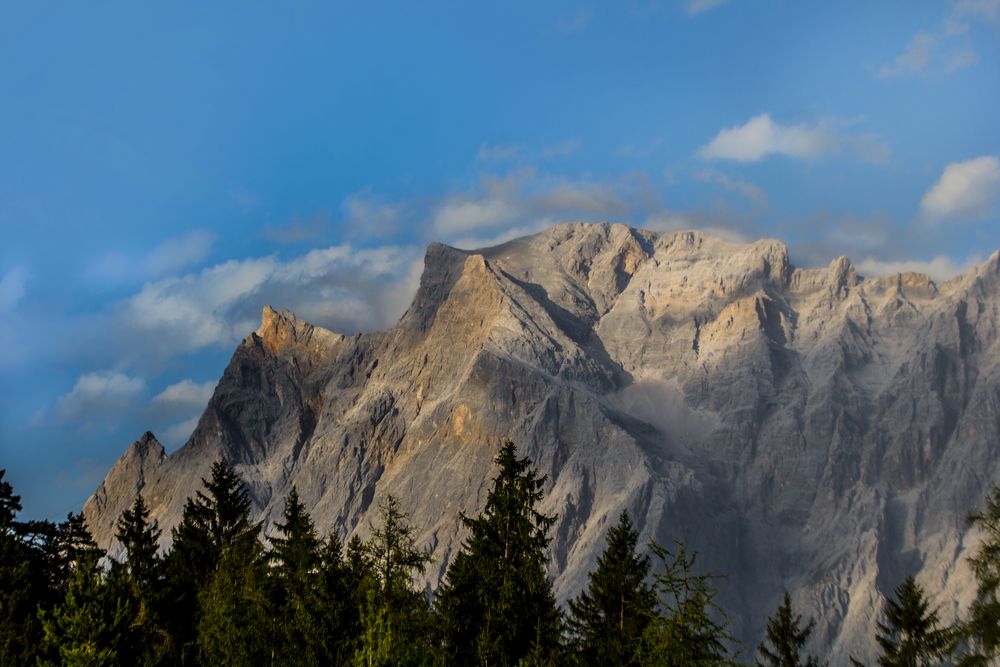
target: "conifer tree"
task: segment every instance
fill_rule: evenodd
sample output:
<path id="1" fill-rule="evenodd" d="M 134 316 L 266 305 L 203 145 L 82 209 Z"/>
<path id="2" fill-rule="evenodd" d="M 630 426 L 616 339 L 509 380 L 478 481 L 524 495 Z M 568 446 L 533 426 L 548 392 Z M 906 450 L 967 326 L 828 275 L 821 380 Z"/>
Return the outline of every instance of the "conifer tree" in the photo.
<path id="1" fill-rule="evenodd" d="M 158 550 L 158 543 L 161 533 L 156 520 L 151 524 L 149 520 L 150 512 L 141 494 L 136 497 L 131 509 L 124 510 L 116 525 L 116 538 L 124 549 L 125 561 L 128 572 L 134 579 L 141 591 L 148 595 L 159 587 L 162 577 L 162 565 Z"/>
<path id="2" fill-rule="evenodd" d="M 371 585 L 365 586 L 365 596 L 361 611 L 361 635 L 355 661 L 356 665 L 412 665 L 425 664 L 431 659 L 430 634 L 430 610 L 426 595 L 413 587 L 414 576 L 424 573 L 430 555 L 416 545 L 415 530 L 400 507 L 398 499 L 390 495 L 379 506 L 380 526 L 371 528 L 371 536 L 364 546 Z"/>
<path id="3" fill-rule="evenodd" d="M 36 613 L 39 606 L 47 607 L 50 601 L 49 581 L 42 552 L 34 547 L 30 540 L 25 539 L 26 526 L 17 520 L 17 515 L 21 510 L 20 497 L 13 492 L 13 488 L 9 482 L 4 481 L 5 470 L 0 469 L 0 665 L 33 664 L 35 660 L 43 629 Z"/>
<path id="4" fill-rule="evenodd" d="M 53 578 L 53 587 L 57 590 L 62 591 L 79 563 L 83 562 L 88 563 L 95 562 L 104 557 L 105 552 L 97 546 L 87 526 L 83 515 L 79 513 L 69 513 L 66 520 L 58 525 L 50 547 L 51 571 Z"/>
<path id="5" fill-rule="evenodd" d="M 774 616 L 768 619 L 765 639 L 760 643 L 758 650 L 763 662 L 757 661 L 758 667 L 819 667 L 818 658 L 810 655 L 803 660 L 801 652 L 815 625 L 815 621 L 811 617 L 803 627 L 801 615 L 794 613 L 791 604 L 791 598 L 786 590 L 782 602 Z"/>
<path id="6" fill-rule="evenodd" d="M 572 636 L 574 651 L 584 664 L 616 666 L 637 665 L 639 641 L 654 611 L 656 599 L 647 581 L 651 564 L 648 556 L 640 556 L 636 551 L 638 536 L 627 511 L 623 511 L 617 525 L 608 530 L 606 548 L 597 561 L 597 568 L 590 574 L 588 588 L 575 599 L 569 602 L 570 612 L 568 627 Z"/>
<path id="7" fill-rule="evenodd" d="M 286 498 L 282 522 L 275 522 L 274 527 L 278 534 L 268 538 L 271 544 L 270 559 L 272 566 L 269 572 L 272 607 L 271 614 L 274 621 L 275 650 L 284 664 L 318 665 L 325 654 L 325 630 L 323 626 L 322 585 L 320 542 L 313 523 L 299 497 L 297 490 L 294 486 Z"/>
<path id="8" fill-rule="evenodd" d="M 695 554 L 689 556 L 683 544 L 679 544 L 676 552 L 671 552 L 653 541 L 649 546 L 664 566 L 664 573 L 654 576 L 654 588 L 658 597 L 658 611 L 645 630 L 640 651 L 640 664 L 644 666 L 660 665 L 667 666 L 694 665 L 709 667 L 736 665 L 728 645 L 733 642 L 724 612 L 715 600 L 716 592 L 711 584 L 714 574 L 694 574 Z"/>
<path id="9" fill-rule="evenodd" d="M 66 583 L 64 600 L 50 612 L 41 614 L 44 630 L 44 647 L 47 651 L 39 663 L 45 665 L 67 665 L 92 666 L 120 664 L 119 650 L 127 644 L 131 612 L 125 599 L 110 594 L 102 579 L 95 552 L 88 552 L 75 562 L 69 579 Z"/>
<path id="10" fill-rule="evenodd" d="M 163 562 L 158 553 L 158 542 L 161 532 L 156 522 L 149 523 L 150 512 L 141 495 L 137 496 L 131 508 L 124 510 L 116 525 L 116 537 L 124 551 L 124 562 L 114 562 L 107 576 L 107 584 L 110 594 L 119 596 L 132 612 L 129 641 L 119 654 L 119 662 L 126 664 L 152 664 L 157 662 L 165 651 L 162 640 L 164 633 L 160 610 L 164 578 Z"/>
<path id="11" fill-rule="evenodd" d="M 354 570 L 344 555 L 341 540 L 332 532 L 322 544 L 319 551 L 320 604 L 324 643 L 323 664 L 347 664 L 353 657 L 355 650 L 355 640 L 360 635 L 361 580 L 366 576 L 364 572 Z M 363 553 L 363 546 L 359 539 L 352 539 L 354 553 Z"/>
<path id="12" fill-rule="evenodd" d="M 970 524 L 979 527 L 983 534 L 983 539 L 975 554 L 968 560 L 977 581 L 977 593 L 968 613 L 968 618 L 963 629 L 970 645 L 969 652 L 964 658 L 962 664 L 976 665 L 981 664 L 985 665 L 1000 657 L 1000 487 L 993 485 L 987 498 L 985 510 L 974 512 L 968 519 Z"/>
<path id="13" fill-rule="evenodd" d="M 260 527 L 249 520 L 251 506 L 248 492 L 237 475 L 223 460 L 213 462 L 209 479 L 203 479 L 204 491 L 198 490 L 195 496 L 187 499 L 180 524 L 172 531 L 172 548 L 166 559 L 167 577 L 166 618 L 171 639 L 171 660 L 185 664 L 194 663 L 197 650 L 197 632 L 200 622 L 199 594 L 209 586 L 222 561 L 225 550 L 236 545 L 253 553 L 233 555 L 227 563 L 227 576 L 238 577 L 238 564 L 250 564 L 261 554 L 253 546 Z M 221 592 L 223 584 L 220 579 L 216 589 Z"/>
<path id="14" fill-rule="evenodd" d="M 545 551 L 549 543 L 548 531 L 556 519 L 538 512 L 536 508 L 543 496 L 544 476 L 539 476 L 528 458 L 518 458 L 514 444 L 506 442 L 495 459 L 498 470 L 482 513 L 476 518 L 461 517 L 470 535 L 450 564 L 445 580 L 438 593 L 437 606 L 442 620 L 446 657 L 449 664 L 486 664 L 501 667 L 518 664 L 522 659 L 549 660 L 554 656 L 561 637 L 561 619 L 545 569 Z"/>
<path id="15" fill-rule="evenodd" d="M 197 631 L 198 663 L 208 665 L 259 665 L 278 659 L 269 614 L 266 586 L 267 569 L 262 547 L 255 532 L 248 531 L 237 536 L 234 541 L 224 546 L 215 568 L 207 584 L 198 594 L 199 609 Z"/>
<path id="16" fill-rule="evenodd" d="M 936 610 L 931 610 L 922 588 L 916 582 L 913 576 L 909 576 L 894 592 L 894 599 L 887 599 L 882 620 L 878 621 L 876 639 L 881 651 L 878 663 L 880 667 L 920 667 L 940 664 L 951 652 L 953 635 L 950 629 L 941 627 Z"/>

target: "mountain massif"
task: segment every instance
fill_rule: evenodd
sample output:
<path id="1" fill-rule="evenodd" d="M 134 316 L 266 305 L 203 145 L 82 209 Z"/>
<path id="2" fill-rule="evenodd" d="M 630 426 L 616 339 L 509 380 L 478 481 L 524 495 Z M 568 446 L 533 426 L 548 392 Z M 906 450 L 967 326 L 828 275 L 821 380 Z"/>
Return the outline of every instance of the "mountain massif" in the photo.
<path id="1" fill-rule="evenodd" d="M 127 449 L 83 509 L 98 543 L 114 552 L 114 522 L 140 491 L 165 530 L 179 522 L 183 504 L 219 456 L 230 462 L 249 487 L 257 517 L 270 525 L 294 484 L 321 531 L 366 535 L 378 501 L 388 493 L 399 497 L 433 557 L 426 584 L 436 586 L 464 537 L 460 513 L 477 514 L 485 500 L 499 443 L 511 439 L 548 477 L 543 511 L 559 516 L 551 532 L 550 571 L 560 600 L 579 592 L 621 510 L 628 508 L 644 540 L 683 541 L 705 569 L 727 576 L 717 582 L 735 634 L 752 651 L 786 587 L 799 611 L 818 620 L 811 647 L 837 664 L 874 655 L 873 627 L 884 594 L 914 572 L 946 618 L 965 608 L 975 589 L 965 558 L 978 543 L 964 521 L 1000 474 L 1000 254 L 942 285 L 916 273 L 866 279 L 843 257 L 822 268 L 795 268 L 783 242 L 734 243 L 695 232 L 657 233 L 615 224 L 566 224 L 491 248 L 467 252 L 435 243 L 428 248 L 418 293 L 398 324 L 384 331 L 346 336 L 305 323 L 290 313 L 265 307 L 260 328 L 239 344 L 190 440 L 169 456 L 149 432 Z"/>

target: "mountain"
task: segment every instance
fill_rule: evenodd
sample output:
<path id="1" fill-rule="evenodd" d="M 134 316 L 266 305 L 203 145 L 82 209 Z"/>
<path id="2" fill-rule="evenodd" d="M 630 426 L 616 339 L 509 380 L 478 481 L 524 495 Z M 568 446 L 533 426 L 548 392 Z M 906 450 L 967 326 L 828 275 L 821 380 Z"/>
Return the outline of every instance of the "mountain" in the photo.
<path id="1" fill-rule="evenodd" d="M 293 483 L 322 531 L 365 534 L 379 498 L 391 492 L 400 498 L 434 557 L 427 583 L 434 587 L 463 538 L 459 514 L 477 512 L 485 501 L 497 445 L 509 438 L 549 476 L 544 511 L 557 514 L 549 565 L 561 600 L 579 591 L 621 509 L 629 508 L 643 537 L 669 545 L 678 538 L 700 553 L 699 565 L 727 577 L 718 582 L 736 634 L 752 652 L 785 587 L 799 610 L 818 619 L 812 647 L 842 665 L 848 653 L 870 659 L 880 596 L 914 572 L 946 617 L 969 603 L 975 584 L 964 560 L 976 543 L 964 520 L 1000 474 L 1000 252 L 966 274 L 939 285 L 917 273 L 864 279 L 843 256 L 824 268 L 795 268 L 783 243 L 771 239 L 742 245 L 695 232 L 663 234 L 612 224 L 566 224 L 491 248 L 468 252 L 433 243 L 428 249 L 418 293 L 398 324 L 382 332 L 343 336 L 311 325 L 286 312 L 264 308 L 261 326 L 238 346 L 189 442 L 169 456 L 149 432 L 128 449 L 84 507 L 99 544 L 113 549 L 113 523 L 140 490 L 165 529 L 178 522 L 183 502 L 219 456 L 231 461 L 250 488 L 257 516 L 268 523 L 278 516 Z"/>

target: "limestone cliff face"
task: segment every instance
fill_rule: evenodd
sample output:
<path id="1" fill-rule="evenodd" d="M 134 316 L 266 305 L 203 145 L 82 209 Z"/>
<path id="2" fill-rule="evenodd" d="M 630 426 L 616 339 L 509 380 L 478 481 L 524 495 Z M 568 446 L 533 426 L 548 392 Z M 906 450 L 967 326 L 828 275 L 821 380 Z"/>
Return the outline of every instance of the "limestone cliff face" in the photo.
<path id="1" fill-rule="evenodd" d="M 557 514 L 549 565 L 561 599 L 581 589 L 620 510 L 628 507 L 645 539 L 682 540 L 700 552 L 704 567 L 730 576 L 720 583 L 738 635 L 752 651 L 785 587 L 801 611 L 818 619 L 813 647 L 840 665 L 849 653 L 867 659 L 873 650 L 871 630 L 884 593 L 913 571 L 947 615 L 969 602 L 974 584 L 963 560 L 976 545 L 963 520 L 1000 474 L 1000 253 L 973 271 L 940 285 L 914 273 L 866 280 L 842 257 L 825 268 L 796 269 L 779 241 L 734 244 L 694 232 L 658 234 L 621 225 L 570 224 L 472 253 L 430 245 L 419 291 L 401 320 L 387 331 L 345 337 L 310 325 L 287 313 L 265 309 L 260 329 L 240 343 L 190 441 L 168 456 L 149 433 L 128 449 L 84 508 L 99 543 L 114 550 L 113 524 L 139 491 L 167 530 L 216 457 L 227 457 L 250 486 L 257 515 L 268 523 L 280 514 L 285 495 L 294 483 L 321 530 L 365 534 L 379 498 L 391 492 L 402 499 L 435 559 L 427 580 L 435 586 L 462 540 L 459 512 L 476 513 L 485 501 L 498 442 L 511 439 L 550 477 L 544 511 Z"/>

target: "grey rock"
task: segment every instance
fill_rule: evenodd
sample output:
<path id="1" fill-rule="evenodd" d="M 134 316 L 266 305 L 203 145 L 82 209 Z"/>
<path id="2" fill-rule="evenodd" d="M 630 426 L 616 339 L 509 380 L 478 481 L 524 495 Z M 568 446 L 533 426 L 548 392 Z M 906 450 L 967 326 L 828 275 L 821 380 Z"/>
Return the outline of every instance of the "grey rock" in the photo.
<path id="1" fill-rule="evenodd" d="M 429 246 L 419 291 L 398 324 L 385 331 L 344 337 L 265 307 L 260 328 L 241 342 L 188 443 L 168 456 L 149 433 L 129 448 L 83 508 L 98 542 L 115 553 L 114 521 L 141 491 L 168 535 L 184 504 L 218 456 L 229 460 L 250 487 L 256 515 L 270 527 L 293 483 L 323 532 L 366 536 L 379 497 L 398 495 L 434 556 L 425 584 L 435 587 L 464 536 L 458 515 L 482 509 L 498 444 L 509 438 L 549 477 L 543 511 L 558 514 L 550 550 L 550 571 L 560 600 L 579 592 L 604 545 L 604 534 L 624 507 L 631 512 L 644 540 L 684 540 L 706 569 L 728 575 L 718 583 L 736 635 L 750 655 L 786 588 L 799 611 L 818 620 L 811 648 L 841 665 L 848 654 L 870 660 L 874 652 L 872 629 L 884 595 L 913 572 L 947 619 L 968 605 L 975 583 L 964 561 L 978 542 L 964 521 L 1000 474 L 1000 348 L 1000 252 L 968 273 L 940 285 L 919 274 L 864 279 L 844 257 L 823 268 L 794 268 L 785 245 L 775 239 L 740 245 L 694 232 L 659 234 L 622 225 L 576 223 L 470 253 L 438 244 Z"/>

